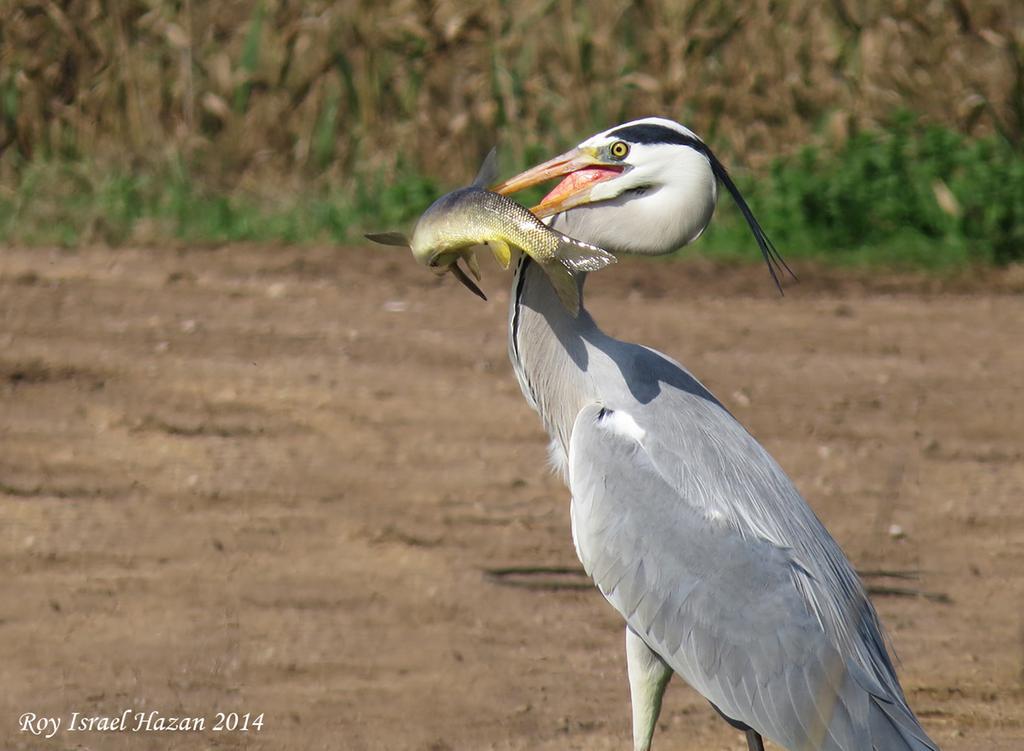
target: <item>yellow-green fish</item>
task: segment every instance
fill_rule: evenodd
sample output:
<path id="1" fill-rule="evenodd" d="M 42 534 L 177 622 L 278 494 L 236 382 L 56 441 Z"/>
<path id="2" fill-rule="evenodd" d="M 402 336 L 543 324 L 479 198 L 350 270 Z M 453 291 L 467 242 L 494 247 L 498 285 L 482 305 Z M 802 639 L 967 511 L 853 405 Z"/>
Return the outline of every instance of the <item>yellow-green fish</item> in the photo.
<path id="1" fill-rule="evenodd" d="M 480 273 L 474 247 L 487 244 L 503 268 L 509 268 L 513 248 L 526 253 L 544 269 L 563 304 L 574 315 L 578 314 L 580 305 L 578 285 L 575 278 L 577 272 L 596 271 L 617 261 L 613 255 L 595 246 L 573 239 L 546 226 L 527 209 L 509 198 L 487 190 L 486 186 L 495 182 L 497 169 L 496 150 L 492 149 L 472 184 L 444 195 L 432 204 L 418 220 L 410 240 L 398 232 L 367 234 L 367 238 L 379 243 L 410 247 L 416 260 L 441 273 L 451 272 L 476 295 L 487 298 L 456 263 L 461 257 L 477 281 Z"/>

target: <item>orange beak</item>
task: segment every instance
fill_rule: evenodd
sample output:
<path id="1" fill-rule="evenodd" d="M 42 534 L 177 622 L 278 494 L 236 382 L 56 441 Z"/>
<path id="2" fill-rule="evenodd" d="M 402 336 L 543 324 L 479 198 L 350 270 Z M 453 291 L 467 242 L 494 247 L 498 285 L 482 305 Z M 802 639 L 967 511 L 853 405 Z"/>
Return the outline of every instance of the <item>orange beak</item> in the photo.
<path id="1" fill-rule="evenodd" d="M 622 165 L 605 163 L 586 150 L 576 148 L 491 187 L 494 192 L 508 195 L 558 177 L 563 178 L 556 187 L 545 196 L 538 205 L 529 210 L 539 218 L 545 218 L 592 201 L 591 192 L 596 184 L 615 177 L 623 172 Z"/>

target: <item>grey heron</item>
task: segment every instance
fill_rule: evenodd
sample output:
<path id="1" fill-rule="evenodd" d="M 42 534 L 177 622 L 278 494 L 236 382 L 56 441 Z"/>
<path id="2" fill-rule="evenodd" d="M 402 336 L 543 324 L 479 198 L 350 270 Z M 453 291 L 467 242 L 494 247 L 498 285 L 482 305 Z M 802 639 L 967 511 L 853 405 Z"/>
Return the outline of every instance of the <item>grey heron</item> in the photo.
<path id="1" fill-rule="evenodd" d="M 510 307 L 509 354 L 523 393 L 551 436 L 551 454 L 570 488 L 572 533 L 578 557 L 606 599 L 626 620 L 626 653 L 635 751 L 648 751 L 668 681 L 674 673 L 704 696 L 731 725 L 744 732 L 750 749 L 763 749 L 762 736 L 790 751 L 923 751 L 937 748 L 920 726 L 902 691 L 875 611 L 848 559 L 778 464 L 708 389 L 680 364 L 657 351 L 607 336 L 584 308 L 575 316 L 566 310 L 538 265 L 521 253 L 516 266 Z M 783 263 L 719 161 L 693 132 L 668 118 L 643 118 L 595 134 L 570 151 L 494 187 L 505 195 L 556 177 L 563 180 L 534 210 L 561 232 L 616 253 L 655 255 L 671 252 L 698 238 L 713 217 L 719 181 L 732 193 L 772 268 Z"/>

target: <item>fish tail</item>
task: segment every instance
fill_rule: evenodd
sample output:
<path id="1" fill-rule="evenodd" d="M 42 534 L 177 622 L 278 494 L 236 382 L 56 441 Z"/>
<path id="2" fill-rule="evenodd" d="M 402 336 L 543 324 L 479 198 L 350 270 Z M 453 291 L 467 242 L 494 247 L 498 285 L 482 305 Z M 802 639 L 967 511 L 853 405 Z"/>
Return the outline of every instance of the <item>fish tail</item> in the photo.
<path id="1" fill-rule="evenodd" d="M 548 276 L 561 302 L 574 317 L 578 316 L 581 307 L 578 274 L 583 272 L 596 271 L 616 262 L 616 257 L 598 247 L 561 234 L 552 260 L 541 264 Z"/>
<path id="2" fill-rule="evenodd" d="M 564 264 L 556 260 L 541 264 L 559 298 L 568 311 L 575 317 L 579 315 L 580 303 L 579 284 L 576 275 Z"/>
<path id="3" fill-rule="evenodd" d="M 597 271 L 616 262 L 615 256 L 596 246 L 566 236 L 561 234 L 555 253 L 555 258 L 571 272 L 586 272 Z"/>

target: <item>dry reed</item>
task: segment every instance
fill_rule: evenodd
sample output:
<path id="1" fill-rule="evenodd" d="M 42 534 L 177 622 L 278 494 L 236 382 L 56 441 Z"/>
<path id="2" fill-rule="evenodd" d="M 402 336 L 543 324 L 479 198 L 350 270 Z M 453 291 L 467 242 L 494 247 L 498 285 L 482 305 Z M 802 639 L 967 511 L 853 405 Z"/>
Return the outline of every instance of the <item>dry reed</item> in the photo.
<path id="1" fill-rule="evenodd" d="M 726 2 L 722 0 L 603 0 L 578 4 L 567 0 L 367 1 L 37 0 L 4 0 L 0 26 L 0 182 L 11 185 L 21 165 L 39 156 L 70 156 L 135 165 L 179 153 L 203 180 L 260 191 L 279 189 L 281 175 L 345 184 L 352 177 L 414 169 L 451 181 L 463 179 L 497 136 L 517 163 L 542 156 L 599 127 L 634 116 L 661 113 L 680 119 L 754 165 L 816 138 L 834 140 L 904 108 L 968 134 L 1000 132 L 1019 145 L 1024 133 L 1024 5 L 1014 0 L 885 3 L 869 0 Z"/>

